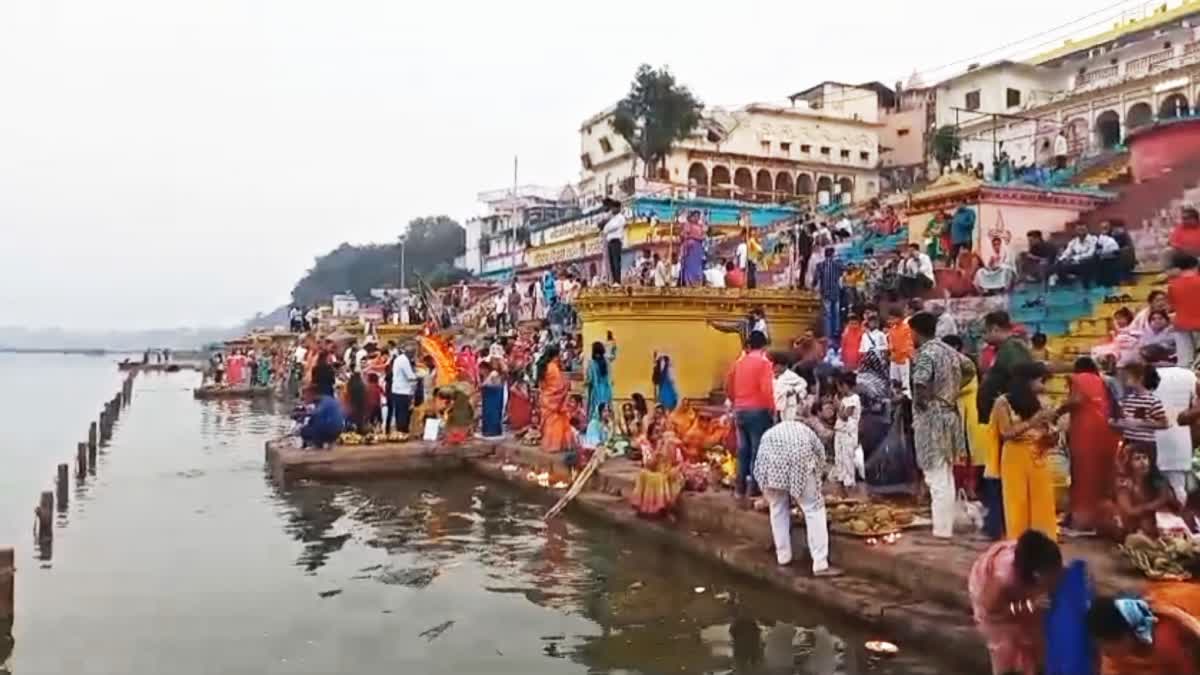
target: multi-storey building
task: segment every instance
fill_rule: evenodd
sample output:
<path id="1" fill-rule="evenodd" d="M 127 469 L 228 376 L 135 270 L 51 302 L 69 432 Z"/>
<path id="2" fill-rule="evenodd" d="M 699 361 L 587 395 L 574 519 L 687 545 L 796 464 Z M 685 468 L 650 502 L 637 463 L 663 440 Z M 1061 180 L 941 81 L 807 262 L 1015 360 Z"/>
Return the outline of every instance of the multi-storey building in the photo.
<path id="1" fill-rule="evenodd" d="M 877 84 L 857 86 L 827 81 L 791 96 L 786 104 L 755 103 L 734 109 L 705 109 L 701 123 L 689 138 L 675 144 L 661 166 L 651 173 L 659 188 L 672 186 L 696 195 L 752 201 L 789 201 L 797 199 L 856 200 L 875 196 L 879 189 L 879 88 Z M 639 178 L 644 174 L 629 145 L 611 128 L 612 108 L 586 120 L 580 128 L 582 173 L 579 193 L 588 201 L 607 196 L 628 196 L 653 188 Z"/>
<path id="2" fill-rule="evenodd" d="M 540 186 L 527 185 L 479 193 L 478 199 L 486 207 L 486 213 L 482 216 L 470 219 L 465 223 L 466 237 L 466 251 L 456 262 L 457 266 L 484 277 L 504 276 L 523 263 L 524 250 L 529 243 L 530 229 L 578 213 L 575 193 L 572 188 L 555 188 Z"/>
<path id="3" fill-rule="evenodd" d="M 1145 15 L 1121 20 L 1106 32 L 1071 41 L 1022 63 L 1006 61 L 977 68 L 937 84 L 937 125 L 957 124 L 963 151 L 990 168 L 990 160 L 1002 150 L 1012 159 L 1047 163 L 1053 152 L 1054 140 L 1061 131 L 1066 137 L 1071 155 L 1080 157 L 1121 145 L 1132 130 L 1159 120 L 1189 115 L 1200 93 L 1200 0 L 1187 0 L 1175 6 L 1160 5 Z"/>

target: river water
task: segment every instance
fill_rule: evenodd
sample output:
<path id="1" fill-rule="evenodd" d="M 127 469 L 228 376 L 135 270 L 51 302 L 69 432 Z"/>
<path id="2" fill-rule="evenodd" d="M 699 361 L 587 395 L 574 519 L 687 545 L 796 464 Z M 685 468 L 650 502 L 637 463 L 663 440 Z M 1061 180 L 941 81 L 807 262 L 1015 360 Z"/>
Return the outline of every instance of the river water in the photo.
<path id="1" fill-rule="evenodd" d="M 98 358 L 0 355 L 0 406 L 7 420 L 0 430 L 0 544 L 18 547 L 16 645 L 0 673 L 174 675 L 224 674 L 661 673 L 938 673 L 938 668 L 907 653 L 886 661 L 873 660 L 861 649 L 870 632 L 832 619 L 799 600 L 595 522 L 561 518 L 547 525 L 540 518 L 545 505 L 526 504 L 512 489 L 463 474 L 339 485 L 299 484 L 280 490 L 263 472 L 263 443 L 291 424 L 269 404 L 234 401 L 195 402 L 189 393 L 200 377 L 192 373 L 139 376 L 132 406 L 124 412 L 111 445 L 102 451 L 96 476 L 72 488 L 70 504 L 59 516 L 52 551 L 39 551 L 32 540 L 32 509 L 39 491 L 50 488 L 55 464 L 71 459 L 101 401 L 112 397 L 120 380 L 112 361 Z"/>

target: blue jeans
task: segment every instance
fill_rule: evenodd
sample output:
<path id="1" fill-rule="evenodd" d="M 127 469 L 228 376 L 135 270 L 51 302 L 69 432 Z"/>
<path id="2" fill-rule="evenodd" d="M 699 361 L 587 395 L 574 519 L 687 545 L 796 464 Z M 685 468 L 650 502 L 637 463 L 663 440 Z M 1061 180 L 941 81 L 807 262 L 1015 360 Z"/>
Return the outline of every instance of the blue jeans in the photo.
<path id="1" fill-rule="evenodd" d="M 766 409 L 751 409 L 736 411 L 739 440 L 737 468 L 735 487 L 735 492 L 739 495 L 746 495 L 753 485 L 753 468 L 760 442 L 763 434 L 773 423 L 772 413 Z"/>
<path id="2" fill-rule="evenodd" d="M 822 298 L 822 305 L 823 313 L 822 317 L 824 333 L 825 337 L 831 340 L 840 340 L 841 332 L 840 297 L 833 298 Z"/>

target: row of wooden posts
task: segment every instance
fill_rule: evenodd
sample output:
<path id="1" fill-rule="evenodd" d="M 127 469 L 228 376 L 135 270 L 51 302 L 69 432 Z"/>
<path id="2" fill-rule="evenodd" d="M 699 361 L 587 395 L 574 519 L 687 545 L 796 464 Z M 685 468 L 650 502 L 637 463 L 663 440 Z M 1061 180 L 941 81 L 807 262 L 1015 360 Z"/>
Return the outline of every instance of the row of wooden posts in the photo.
<path id="1" fill-rule="evenodd" d="M 122 409 L 129 406 L 132 400 L 135 371 L 126 376 L 120 389 L 111 400 L 105 402 L 97 420 L 90 423 L 87 434 L 87 440 L 78 443 L 74 461 L 77 484 L 82 485 L 89 475 L 95 475 L 99 448 L 111 440 L 115 425 L 121 414 Z M 60 463 L 57 468 L 55 490 L 43 491 L 35 510 L 35 536 L 40 546 L 48 549 L 53 539 L 53 529 L 56 504 L 59 512 L 65 512 L 68 504 L 71 463 Z M 10 637 L 14 614 L 15 557 L 13 548 L 0 548 L 0 642 Z"/>

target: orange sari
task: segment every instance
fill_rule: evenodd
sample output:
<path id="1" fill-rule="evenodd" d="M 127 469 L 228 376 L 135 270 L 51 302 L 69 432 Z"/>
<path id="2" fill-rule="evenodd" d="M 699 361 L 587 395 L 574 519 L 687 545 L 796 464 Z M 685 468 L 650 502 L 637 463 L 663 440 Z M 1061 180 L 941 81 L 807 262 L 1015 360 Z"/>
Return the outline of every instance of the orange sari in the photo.
<path id="1" fill-rule="evenodd" d="M 1195 617 L 1200 615 L 1200 587 L 1190 582 L 1159 582 L 1150 585 L 1144 596 L 1156 618 L 1152 645 L 1131 647 L 1125 645 L 1117 649 L 1101 649 L 1101 674 L 1106 675 L 1147 675 L 1167 673 L 1174 675 L 1197 675 L 1200 671 L 1196 656 L 1200 646 L 1200 622 Z"/>
<path id="2" fill-rule="evenodd" d="M 542 436 L 541 443 L 542 449 L 551 452 L 562 452 L 574 447 L 575 431 L 571 425 L 568 404 L 570 397 L 570 384 L 562 371 L 559 360 L 556 356 L 547 366 L 540 387 L 539 404 Z"/>
<path id="3" fill-rule="evenodd" d="M 1108 390 L 1102 378 L 1094 373 L 1078 373 L 1071 376 L 1070 383 L 1072 396 L 1079 402 L 1071 412 L 1068 442 L 1071 453 L 1071 473 L 1070 504 L 1073 528 L 1094 527 L 1101 501 L 1111 497 L 1115 479 L 1116 452 L 1119 438 L 1108 423 L 1110 415 L 1110 399 Z"/>

